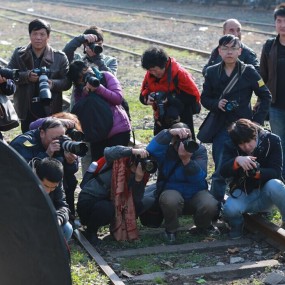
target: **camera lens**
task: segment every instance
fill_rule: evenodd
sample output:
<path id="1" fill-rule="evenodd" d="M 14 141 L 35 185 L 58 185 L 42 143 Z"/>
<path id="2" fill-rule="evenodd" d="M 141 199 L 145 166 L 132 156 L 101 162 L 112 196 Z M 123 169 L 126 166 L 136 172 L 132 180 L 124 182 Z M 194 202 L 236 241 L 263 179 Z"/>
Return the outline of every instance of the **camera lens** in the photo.
<path id="1" fill-rule="evenodd" d="M 47 101 L 49 104 L 49 102 L 52 98 L 51 92 L 49 88 L 48 79 L 47 75 L 43 74 L 45 75 L 40 75 L 39 80 L 39 96 L 42 101 Z"/>

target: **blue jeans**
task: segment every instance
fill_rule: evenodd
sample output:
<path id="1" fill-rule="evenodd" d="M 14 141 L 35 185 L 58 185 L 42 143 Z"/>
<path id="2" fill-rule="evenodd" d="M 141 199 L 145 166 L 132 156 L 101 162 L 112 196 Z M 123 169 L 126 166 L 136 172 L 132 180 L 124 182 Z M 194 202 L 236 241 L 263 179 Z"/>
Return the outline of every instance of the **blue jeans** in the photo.
<path id="1" fill-rule="evenodd" d="M 243 215 L 245 213 L 255 213 L 267 211 L 273 206 L 275 205 L 281 213 L 282 221 L 285 222 L 285 185 L 279 180 L 275 179 L 271 179 L 260 189 L 255 189 L 248 195 L 239 189 L 234 190 L 233 196 L 228 197 L 223 207 L 223 215 L 225 219 L 231 227 L 236 226 L 243 224 L 244 220 Z"/>
<path id="2" fill-rule="evenodd" d="M 276 108 L 274 107 L 270 107 L 269 114 L 269 119 L 271 130 L 272 132 L 280 137 L 282 146 L 283 156 L 283 160 L 284 158 L 285 146 L 285 110 Z M 285 171 L 284 164 L 284 160 L 283 161 L 283 169 L 282 174 L 284 178 L 285 176 Z"/>
<path id="3" fill-rule="evenodd" d="M 224 178 L 220 175 L 220 171 L 222 164 L 222 159 L 224 147 L 224 144 L 231 141 L 231 140 L 226 129 L 223 129 L 215 136 L 213 141 L 212 148 L 212 154 L 215 165 L 215 170 L 212 176 L 212 180 L 210 192 L 220 203 L 224 200 L 224 196 L 226 191 L 227 185 Z"/>
<path id="4" fill-rule="evenodd" d="M 62 225 L 61 224 L 61 229 L 63 233 L 64 237 L 67 242 L 69 241 L 71 237 L 73 232 L 73 228 L 71 224 L 68 222 L 66 223 Z"/>

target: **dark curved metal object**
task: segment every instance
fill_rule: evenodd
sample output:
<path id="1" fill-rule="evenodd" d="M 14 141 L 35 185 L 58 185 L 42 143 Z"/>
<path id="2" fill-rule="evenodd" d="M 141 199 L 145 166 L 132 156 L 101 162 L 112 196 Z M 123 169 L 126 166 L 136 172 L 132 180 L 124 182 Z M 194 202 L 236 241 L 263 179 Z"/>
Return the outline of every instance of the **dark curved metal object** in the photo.
<path id="1" fill-rule="evenodd" d="M 55 210 L 50 199 L 42 187 L 39 180 L 25 161 L 14 149 L 4 143 L 0 139 L 0 225 L 1 229 L 0 242 L 0 284 L 18 285 L 23 284 L 46 285 L 71 285 L 71 277 L 69 263 L 69 258 L 67 246 L 57 222 Z"/>

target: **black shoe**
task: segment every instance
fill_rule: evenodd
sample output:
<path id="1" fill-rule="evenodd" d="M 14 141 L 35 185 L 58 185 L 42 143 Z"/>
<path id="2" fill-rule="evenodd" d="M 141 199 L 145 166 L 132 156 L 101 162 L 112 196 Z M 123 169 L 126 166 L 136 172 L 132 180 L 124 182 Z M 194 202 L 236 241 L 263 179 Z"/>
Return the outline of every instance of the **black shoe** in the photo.
<path id="1" fill-rule="evenodd" d="M 170 243 L 174 243 L 176 240 L 176 232 L 172 233 L 171 233 L 167 231 L 164 232 L 164 237 L 166 241 Z"/>
<path id="2" fill-rule="evenodd" d="M 205 235 L 213 237 L 215 236 L 219 236 L 220 234 L 220 230 L 215 226 L 211 225 L 207 228 L 203 228 L 195 226 L 194 225 L 191 229 L 190 227 L 189 233 L 195 235 Z"/>
<path id="3" fill-rule="evenodd" d="M 98 246 L 101 242 L 101 239 L 99 239 L 97 233 L 88 231 L 89 230 L 87 230 L 83 232 L 83 234 L 87 240 L 88 240 L 90 244 L 94 246 Z"/>

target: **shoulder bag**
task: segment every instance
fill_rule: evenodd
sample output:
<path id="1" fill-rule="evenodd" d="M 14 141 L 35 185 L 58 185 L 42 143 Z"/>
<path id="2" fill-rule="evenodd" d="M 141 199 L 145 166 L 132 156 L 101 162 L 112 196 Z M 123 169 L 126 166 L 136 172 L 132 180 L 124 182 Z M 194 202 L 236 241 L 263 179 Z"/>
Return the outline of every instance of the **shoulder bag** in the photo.
<path id="1" fill-rule="evenodd" d="M 6 131 L 10 130 L 19 126 L 19 120 L 16 112 L 12 103 L 9 98 L 5 95 L 0 95 L 0 131 Z"/>

